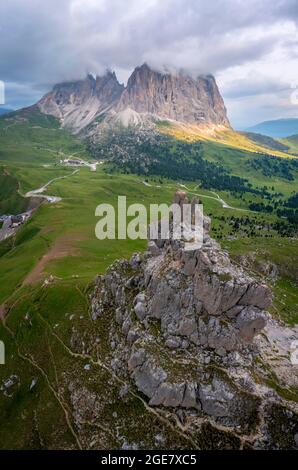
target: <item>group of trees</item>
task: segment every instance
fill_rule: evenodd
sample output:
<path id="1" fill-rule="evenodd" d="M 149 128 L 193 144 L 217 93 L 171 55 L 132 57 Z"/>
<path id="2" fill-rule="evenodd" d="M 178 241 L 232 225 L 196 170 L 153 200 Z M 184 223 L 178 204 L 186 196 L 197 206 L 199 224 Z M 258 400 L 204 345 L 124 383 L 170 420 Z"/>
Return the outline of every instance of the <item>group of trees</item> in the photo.
<path id="1" fill-rule="evenodd" d="M 219 216 L 213 215 L 213 226 L 212 230 L 215 237 L 220 239 L 229 236 L 236 236 L 238 235 L 248 237 L 261 237 L 270 238 L 277 235 L 283 237 L 294 237 L 297 233 L 297 226 L 296 226 L 288 221 L 282 219 L 271 222 L 262 217 L 258 216 L 257 217 L 252 215 L 239 217 L 235 216 L 230 217 L 225 215 Z"/>
<path id="2" fill-rule="evenodd" d="M 291 226 L 298 225 L 297 203 L 298 199 L 298 192 L 285 202 L 282 198 L 282 194 L 276 192 L 274 186 L 253 187 L 251 183 L 245 178 L 233 175 L 220 163 L 210 162 L 204 158 L 204 147 L 201 142 L 185 142 L 157 132 L 152 128 L 119 127 L 103 132 L 99 141 L 90 144 L 90 149 L 94 155 L 101 158 L 105 157 L 109 165 L 109 171 L 121 171 L 127 173 L 135 173 L 144 177 L 167 178 L 174 180 L 199 181 L 202 189 L 228 191 L 238 198 L 244 199 L 246 194 L 251 194 L 249 205 L 249 210 L 267 214 L 275 214 L 281 218 L 285 218 Z M 259 155 L 250 159 L 247 164 L 268 177 L 279 177 L 291 181 L 295 179 L 295 174 L 298 170 L 298 161 L 293 159 L 285 159 L 263 155 Z"/>
<path id="3" fill-rule="evenodd" d="M 292 208 L 298 208 L 298 192 L 295 193 L 289 197 L 285 204 L 287 207 Z"/>
<path id="4" fill-rule="evenodd" d="M 265 204 L 262 202 L 253 202 L 249 204 L 249 209 L 253 211 L 260 212 L 272 213 L 274 208 L 273 207 L 273 206 L 269 204 Z"/>
<path id="5" fill-rule="evenodd" d="M 110 131 L 105 134 L 92 150 L 96 149 L 96 155 L 105 156 L 114 169 L 129 173 L 135 173 L 141 175 L 159 176 L 176 180 L 200 181 L 201 187 L 205 189 L 226 190 L 240 194 L 245 192 L 262 195 L 267 194 L 263 189 L 253 188 L 247 179 L 232 174 L 220 164 L 207 161 L 204 157 L 204 148 L 200 142 L 189 143 L 177 140 L 171 137 L 160 134 L 151 129 L 146 130 L 142 129 L 129 128 Z"/>
<path id="6" fill-rule="evenodd" d="M 298 170 L 298 159 L 290 159 L 285 158 L 271 157 L 267 155 L 260 155 L 248 161 L 248 165 L 252 168 L 258 171 L 261 171 L 264 176 L 269 177 L 280 177 L 285 179 L 289 181 L 293 181 L 295 179 L 294 172 Z"/>

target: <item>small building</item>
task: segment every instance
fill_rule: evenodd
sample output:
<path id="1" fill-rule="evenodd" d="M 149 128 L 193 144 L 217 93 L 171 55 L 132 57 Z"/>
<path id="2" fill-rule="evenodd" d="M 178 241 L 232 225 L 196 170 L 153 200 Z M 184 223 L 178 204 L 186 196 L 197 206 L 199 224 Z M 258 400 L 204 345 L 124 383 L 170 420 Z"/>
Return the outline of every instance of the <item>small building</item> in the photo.
<path id="1" fill-rule="evenodd" d="M 23 216 L 21 215 L 12 215 L 11 218 L 11 227 L 15 227 L 18 226 L 23 223 Z"/>

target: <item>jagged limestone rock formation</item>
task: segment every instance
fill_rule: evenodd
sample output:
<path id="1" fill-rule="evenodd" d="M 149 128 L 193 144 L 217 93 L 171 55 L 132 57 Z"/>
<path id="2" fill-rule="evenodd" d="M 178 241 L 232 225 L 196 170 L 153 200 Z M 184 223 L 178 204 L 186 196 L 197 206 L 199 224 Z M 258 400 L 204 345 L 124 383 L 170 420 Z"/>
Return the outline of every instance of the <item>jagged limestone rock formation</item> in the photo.
<path id="1" fill-rule="evenodd" d="M 141 125 L 149 129 L 156 120 L 168 120 L 191 124 L 205 128 L 209 127 L 225 129 L 230 127 L 225 106 L 214 77 L 210 75 L 193 77 L 182 71 L 174 74 L 164 73 L 151 69 L 146 63 L 141 66 L 135 68 L 129 79 L 126 87 L 119 83 L 114 72 L 107 71 L 103 76 L 88 75 L 85 79 L 58 84 L 38 102 L 37 106 L 41 112 L 52 115 L 60 119 L 63 126 L 77 133 L 84 129 L 85 134 L 95 135 L 100 134 L 103 129 L 120 125 L 125 127 Z"/>
<path id="2" fill-rule="evenodd" d="M 114 72 L 107 71 L 103 76 L 94 78 L 93 75 L 88 75 L 85 79 L 71 82 L 67 82 L 55 85 L 52 91 L 46 94 L 37 104 L 41 112 L 54 116 L 61 120 L 61 125 L 77 133 L 94 121 L 96 117 L 106 113 L 113 108 L 118 101 L 124 88 L 118 81 Z"/>
<path id="3" fill-rule="evenodd" d="M 194 78 L 182 71 L 175 74 L 168 73 L 164 73 L 151 69 L 146 63 L 141 66 L 136 67 L 129 79 L 126 87 L 122 94 L 116 109 L 119 111 L 126 109 L 132 109 L 139 113 L 149 113 L 167 119 L 188 123 L 202 125 L 214 124 L 229 127 L 229 122 L 227 118 L 225 106 L 213 76 L 209 75 L 201 76 Z"/>
<path id="4" fill-rule="evenodd" d="M 165 408 L 171 413 L 190 423 L 188 432 L 195 434 L 202 429 L 202 423 L 209 423 L 214 433 L 219 429 L 225 433 L 232 433 L 233 438 L 240 438 L 239 446 L 261 448 L 295 447 L 295 436 L 298 431 L 297 406 L 277 394 L 275 390 L 268 386 L 268 377 L 261 364 L 268 354 L 268 341 L 265 348 L 262 335 L 266 328 L 266 322 L 273 323 L 266 309 L 271 305 L 272 297 L 271 291 L 264 283 L 248 274 L 240 267 L 232 263 L 229 257 L 209 235 L 210 219 L 204 218 L 204 242 L 202 248 L 192 251 L 185 251 L 185 243 L 177 240 L 150 240 L 145 255 L 135 254 L 130 261 L 119 261 L 113 265 L 105 276 L 98 277 L 92 301 L 92 315 L 95 322 L 109 316 L 111 345 L 110 365 L 115 372 L 130 382 L 147 398 L 149 406 Z M 185 194 L 177 192 L 175 202 L 183 203 Z M 286 446 L 282 433 L 286 428 L 289 433 Z"/>

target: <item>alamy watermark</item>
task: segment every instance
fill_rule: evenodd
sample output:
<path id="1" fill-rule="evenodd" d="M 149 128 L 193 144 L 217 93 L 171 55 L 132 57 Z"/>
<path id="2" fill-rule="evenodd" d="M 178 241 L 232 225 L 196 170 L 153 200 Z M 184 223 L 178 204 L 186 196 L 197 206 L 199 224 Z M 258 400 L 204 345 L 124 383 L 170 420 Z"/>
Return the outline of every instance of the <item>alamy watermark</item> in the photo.
<path id="1" fill-rule="evenodd" d="M 5 363 L 5 346 L 4 342 L 0 340 L 0 365 L 4 365 Z"/>
<path id="2" fill-rule="evenodd" d="M 0 80 L 0 105 L 4 105 L 5 103 L 5 86 L 4 82 Z"/>
<path id="3" fill-rule="evenodd" d="M 182 240 L 188 243 L 196 243 L 197 247 L 202 245 L 203 241 L 203 205 L 198 203 L 174 203 L 170 205 L 164 204 L 150 204 L 148 210 L 142 203 L 135 203 L 127 206 L 126 196 L 118 196 L 117 206 L 116 211 L 112 204 L 102 204 L 98 205 L 95 211 L 95 215 L 101 219 L 96 223 L 95 232 L 96 236 L 99 240 L 110 239 L 149 239 L 154 240 L 161 239 L 165 240 L 167 239 Z"/>

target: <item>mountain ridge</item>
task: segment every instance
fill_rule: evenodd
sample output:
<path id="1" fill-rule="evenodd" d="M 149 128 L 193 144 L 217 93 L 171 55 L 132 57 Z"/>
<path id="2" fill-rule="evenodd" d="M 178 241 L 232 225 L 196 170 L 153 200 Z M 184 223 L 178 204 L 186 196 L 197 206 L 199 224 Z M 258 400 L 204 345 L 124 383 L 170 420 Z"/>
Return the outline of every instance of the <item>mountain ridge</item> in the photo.
<path id="1" fill-rule="evenodd" d="M 75 133 L 79 133 L 93 122 L 99 118 L 112 117 L 118 116 L 118 121 L 125 126 L 142 122 L 147 119 L 162 119 L 204 126 L 221 126 L 225 128 L 230 128 L 225 106 L 213 75 L 193 77 L 181 71 L 176 74 L 164 73 L 153 70 L 146 63 L 141 66 L 136 67 L 129 78 L 126 87 L 118 82 L 115 72 L 107 71 L 102 77 L 89 75 L 85 79 L 58 84 L 36 104 L 43 113 L 53 115 L 61 120 L 62 125 Z"/>
<path id="2" fill-rule="evenodd" d="M 97 115 L 108 110 L 115 104 L 121 93 L 124 87 L 118 81 L 114 72 L 107 71 L 104 76 L 95 78 L 90 74 L 83 80 L 62 83 L 54 86 L 53 90 L 48 93 L 37 103 L 37 107 L 45 114 L 49 114 L 62 120 L 62 126 L 71 129 L 76 133 L 91 123 Z"/>
<path id="3" fill-rule="evenodd" d="M 283 118 L 285 119 L 280 119 L 264 121 L 255 125 L 244 130 L 247 132 L 252 132 L 257 133 L 268 136 L 274 138 L 283 138 L 291 136 L 298 134 L 298 118 Z"/>
<path id="4" fill-rule="evenodd" d="M 10 113 L 14 111 L 13 109 L 6 108 L 2 108 L 0 105 L 0 115 L 2 115 Z"/>

